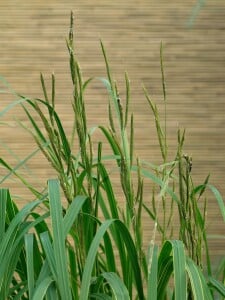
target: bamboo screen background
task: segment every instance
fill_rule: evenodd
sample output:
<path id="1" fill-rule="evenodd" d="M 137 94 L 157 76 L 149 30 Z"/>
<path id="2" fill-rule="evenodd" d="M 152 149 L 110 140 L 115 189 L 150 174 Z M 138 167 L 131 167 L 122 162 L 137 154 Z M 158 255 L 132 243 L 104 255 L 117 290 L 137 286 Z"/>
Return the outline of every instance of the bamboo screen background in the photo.
<path id="1" fill-rule="evenodd" d="M 132 110 L 135 114 L 136 155 L 155 163 L 160 162 L 158 143 L 156 137 L 153 118 L 142 91 L 142 83 L 146 86 L 154 101 L 162 108 L 162 96 L 159 51 L 161 40 L 164 46 L 164 62 L 168 99 L 168 132 L 171 160 L 174 156 L 177 142 L 176 134 L 178 128 L 187 128 L 185 151 L 193 157 L 193 174 L 196 183 L 202 183 L 208 174 L 211 173 L 211 182 L 225 195 L 224 177 L 225 173 L 225 21 L 225 2 L 221 0 L 205 1 L 205 6 L 200 10 L 192 27 L 187 25 L 197 1 L 139 0 L 122 1 L 84 0 L 71 1 L 67 0 L 28 1 L 24 0 L 2 0 L 0 4 L 0 75 L 4 77 L 17 92 L 27 95 L 37 97 L 41 96 L 39 77 L 41 71 L 48 79 L 53 71 L 56 76 L 57 98 L 57 108 L 64 121 L 64 125 L 69 132 L 72 125 L 72 112 L 70 104 L 72 91 L 69 77 L 68 58 L 65 39 L 68 33 L 70 11 L 73 10 L 76 16 L 76 43 L 79 59 L 85 79 L 90 76 L 105 77 L 105 68 L 100 48 L 99 37 L 104 42 L 115 78 L 118 82 L 123 95 L 123 83 L 124 71 L 128 72 L 131 81 L 132 93 Z M 36 148 L 29 135 L 15 124 L 14 117 L 25 122 L 25 117 L 17 106 L 1 120 L 0 133 L 0 156 L 15 165 L 17 160 L 7 151 L 6 144 L 22 159 Z M 107 96 L 99 81 L 95 80 L 87 94 L 87 104 L 88 122 L 90 127 L 100 123 L 107 124 Z M 28 165 L 32 171 L 29 179 L 39 187 L 46 183 L 46 179 L 54 175 L 43 157 L 37 155 Z M 208 194 L 208 215 L 209 233 L 224 235 L 224 225 L 213 196 Z M 216 263 L 224 251 L 225 247 L 224 239 L 214 237 L 209 244 Z M 10 187 L 12 193 L 22 196 L 18 201 L 22 205 L 29 197 L 17 182 L 8 181 L 3 184 Z M 15 98 L 11 95 L 1 94 L 0 106 L 1 110 Z M 151 237 L 152 225 L 146 217 L 145 226 L 147 233 L 146 244 Z M 1 175 L 6 173 L 1 167 Z"/>

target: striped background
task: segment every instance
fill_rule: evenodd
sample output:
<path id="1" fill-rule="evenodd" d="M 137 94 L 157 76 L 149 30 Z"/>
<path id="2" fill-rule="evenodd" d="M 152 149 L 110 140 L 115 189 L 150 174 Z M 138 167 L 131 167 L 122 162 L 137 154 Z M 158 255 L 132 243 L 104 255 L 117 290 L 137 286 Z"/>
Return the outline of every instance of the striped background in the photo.
<path id="1" fill-rule="evenodd" d="M 196 183 L 201 183 L 210 172 L 212 182 L 225 195 L 224 175 L 225 171 L 225 12 L 225 0 L 208 0 L 199 12 L 195 21 L 190 28 L 190 17 L 195 11 L 197 1 L 139 0 L 121 1 L 85 0 L 69 1 L 49 0 L 45 1 L 3 0 L 0 3 L 0 75 L 4 77 L 15 90 L 23 94 L 36 97 L 41 95 L 40 90 L 39 75 L 41 71 L 48 79 L 54 70 L 57 82 L 57 108 L 69 133 L 72 124 L 71 102 L 71 86 L 68 74 L 68 59 L 65 41 L 68 31 L 70 10 L 73 10 L 76 16 L 76 43 L 78 54 L 84 77 L 94 76 L 98 77 L 105 76 L 105 69 L 99 43 L 100 37 L 105 45 L 114 75 L 121 90 L 121 99 L 124 93 L 124 71 L 128 72 L 132 87 L 132 109 L 135 113 L 136 134 L 136 154 L 154 163 L 160 162 L 158 143 L 156 138 L 153 118 L 142 91 L 142 83 L 146 86 L 155 102 L 162 108 L 162 96 L 159 51 L 161 40 L 164 46 L 165 73 L 168 97 L 168 133 L 170 149 L 170 158 L 174 158 L 176 146 L 176 133 L 178 128 L 186 128 L 187 134 L 185 151 L 193 157 L 193 173 Z M 1 119 L 0 134 L 0 155 L 15 165 L 16 161 L 7 151 L 6 144 L 22 159 L 35 148 L 29 135 L 15 125 L 14 117 L 25 122 L 24 114 L 17 108 Z M 106 124 L 107 100 L 106 94 L 99 81 L 95 80 L 91 86 L 87 95 L 88 126 L 93 126 L 100 123 Z M 36 156 L 29 165 L 33 171 L 29 179 L 38 186 L 45 184 L 47 178 L 54 176 L 42 156 Z M 210 234 L 225 234 L 224 225 L 213 197 L 209 194 L 208 227 Z M 215 238 L 209 243 L 216 262 L 224 252 L 224 239 Z M 16 182 L 8 181 L 7 184 L 13 192 L 23 196 L 21 203 L 29 197 Z M 14 99 L 11 95 L 0 94 L 0 106 L 1 110 Z M 152 233 L 152 226 L 146 218 L 145 227 L 148 233 L 146 244 Z"/>

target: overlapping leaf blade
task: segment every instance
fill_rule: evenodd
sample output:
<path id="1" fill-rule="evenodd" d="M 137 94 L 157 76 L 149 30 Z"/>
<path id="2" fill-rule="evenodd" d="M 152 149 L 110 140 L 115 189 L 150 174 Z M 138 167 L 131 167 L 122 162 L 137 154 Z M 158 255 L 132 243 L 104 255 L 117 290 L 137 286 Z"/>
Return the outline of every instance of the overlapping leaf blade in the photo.
<path id="1" fill-rule="evenodd" d="M 70 286 L 69 282 L 68 263 L 66 254 L 65 237 L 65 233 L 63 223 L 62 208 L 61 203 L 59 183 L 57 180 L 49 180 L 48 185 L 51 219 L 52 223 L 53 239 L 53 251 L 55 259 L 57 280 L 57 283 L 62 299 L 68 299 L 68 300 L 72 299 Z"/>

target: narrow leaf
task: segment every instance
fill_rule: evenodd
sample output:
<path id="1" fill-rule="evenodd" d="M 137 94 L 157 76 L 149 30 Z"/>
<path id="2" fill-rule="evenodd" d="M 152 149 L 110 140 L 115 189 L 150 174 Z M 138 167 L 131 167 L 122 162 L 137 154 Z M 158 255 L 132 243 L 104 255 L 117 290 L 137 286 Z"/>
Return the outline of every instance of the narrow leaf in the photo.
<path id="1" fill-rule="evenodd" d="M 200 274 L 200 272 L 197 267 L 194 263 L 190 258 L 186 258 L 186 268 L 191 285 L 193 295 L 195 300 L 206 300 L 202 282 Z"/>
<path id="2" fill-rule="evenodd" d="M 158 279 L 157 281 L 158 275 L 158 256 L 157 258 L 158 249 L 156 245 L 152 245 L 149 250 L 149 258 L 148 269 L 149 267 L 148 273 L 148 277 L 147 296 L 147 300 L 157 300 L 157 287 Z"/>
<path id="3" fill-rule="evenodd" d="M 53 281 L 54 280 L 50 277 L 46 277 L 39 285 L 35 290 L 35 292 L 33 296 L 32 300 L 41 300 L 45 298 L 46 294 L 47 291 L 50 285 Z"/>
<path id="4" fill-rule="evenodd" d="M 64 233 L 64 239 L 66 239 L 66 237 L 69 232 L 81 209 L 84 203 L 88 198 L 87 196 L 77 195 L 74 199 L 67 210 L 66 214 L 63 221 Z"/>
<path id="5" fill-rule="evenodd" d="M 108 272 L 100 275 L 109 283 L 109 284 L 112 289 L 114 294 L 115 300 L 128 300 L 130 299 L 128 291 L 126 287 L 122 281 L 116 273 Z"/>
<path id="6" fill-rule="evenodd" d="M 26 258 L 27 276 L 28 284 L 28 288 L 29 298 L 31 298 L 32 299 L 35 282 L 34 277 L 34 262 L 33 247 L 34 237 L 33 239 L 33 234 L 26 234 L 25 237 L 25 242 Z"/>
<path id="7" fill-rule="evenodd" d="M 65 231 L 63 222 L 62 209 L 60 195 L 60 191 L 59 184 L 58 180 L 49 180 L 48 183 L 49 196 L 50 206 L 50 212 L 52 221 L 53 239 L 53 248 L 56 266 L 57 278 L 57 283 L 62 299 L 68 299 L 68 300 L 72 299 L 71 294 L 69 283 L 68 265 L 67 260 L 65 242 Z"/>
<path id="8" fill-rule="evenodd" d="M 0 242 L 1 242 L 5 233 L 6 211 L 6 206 L 8 198 L 9 193 L 8 189 L 6 189 L 2 188 L 1 190 L 0 188 Z"/>

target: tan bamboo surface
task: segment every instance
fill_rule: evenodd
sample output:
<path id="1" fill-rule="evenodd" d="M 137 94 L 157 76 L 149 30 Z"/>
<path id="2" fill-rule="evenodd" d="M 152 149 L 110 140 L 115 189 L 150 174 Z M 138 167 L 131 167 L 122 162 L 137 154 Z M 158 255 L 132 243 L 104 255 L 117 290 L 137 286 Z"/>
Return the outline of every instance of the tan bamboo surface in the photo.
<path id="1" fill-rule="evenodd" d="M 106 48 L 113 73 L 121 91 L 121 100 L 124 95 L 124 71 L 128 72 L 132 86 L 131 109 L 135 115 L 136 155 L 153 163 L 161 163 L 160 153 L 155 130 L 153 117 L 142 90 L 142 83 L 147 88 L 152 98 L 163 111 L 159 50 L 162 40 L 164 51 L 164 64 L 167 90 L 168 134 L 170 159 L 174 159 L 177 140 L 177 128 L 187 128 L 185 150 L 193 159 L 193 174 L 196 184 L 202 183 L 208 174 L 211 173 L 211 183 L 215 185 L 224 197 L 225 191 L 225 69 L 225 1 L 219 0 L 208 0 L 199 12 L 192 27 L 187 25 L 197 1 L 157 0 L 104 1 L 100 0 L 45 0 L 34 1 L 20 0 L 0 0 L 0 75 L 4 77 L 17 92 L 32 97 L 41 97 L 41 91 L 39 77 L 40 71 L 50 80 L 51 72 L 55 72 L 57 91 L 57 109 L 62 117 L 64 126 L 69 131 L 72 126 L 72 111 L 71 107 L 72 91 L 69 75 L 68 58 L 65 39 L 68 33 L 70 11 L 73 10 L 76 16 L 76 47 L 85 80 L 91 76 L 105 78 L 106 74 L 99 39 L 103 41 Z M 16 157 L 8 151 L 6 144 L 21 160 L 36 148 L 29 134 L 15 124 L 15 119 L 26 122 L 25 116 L 18 106 L 0 119 L 0 156 L 16 166 Z M 89 127 L 102 123 L 107 125 L 107 95 L 100 81 L 96 78 L 90 86 L 87 95 L 87 110 Z M 54 176 L 43 156 L 37 155 L 27 164 L 30 171 L 28 179 L 39 187 L 43 186 L 48 178 Z M 208 230 L 211 235 L 225 235 L 224 225 L 214 198 L 209 192 L 208 197 Z M 10 187 L 12 193 L 19 196 L 18 203 L 22 205 L 31 198 L 16 181 L 8 180 L 3 185 Z M 210 241 L 211 254 L 215 257 L 215 264 L 224 255 L 225 243 L 223 238 L 215 238 Z M 12 95 L 0 94 L 0 110 L 17 98 Z M 146 217 L 143 225 L 147 233 L 146 238 L 146 246 L 152 236 L 153 225 Z M 1 167 L 1 177 L 7 172 Z M 150 201 L 150 195 L 146 195 L 146 201 Z M 152 185 L 148 182 L 149 192 Z"/>

